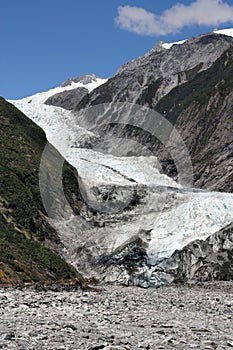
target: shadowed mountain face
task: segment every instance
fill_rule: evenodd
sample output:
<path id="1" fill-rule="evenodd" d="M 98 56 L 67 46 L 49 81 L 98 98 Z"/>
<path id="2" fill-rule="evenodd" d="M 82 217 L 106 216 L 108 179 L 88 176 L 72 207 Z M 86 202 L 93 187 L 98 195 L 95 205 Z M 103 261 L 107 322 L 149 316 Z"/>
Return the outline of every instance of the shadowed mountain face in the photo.
<path id="1" fill-rule="evenodd" d="M 79 88 L 61 92 L 54 95 L 50 97 L 44 102 L 46 105 L 50 105 L 64 108 L 70 110 L 74 109 L 79 102 L 88 94 L 88 90 L 87 89 L 83 87 L 79 87 Z"/>
<path id="2" fill-rule="evenodd" d="M 61 249 L 60 240 L 51 222 L 47 216 L 42 203 L 39 186 L 39 169 L 41 156 L 47 141 L 44 132 L 17 109 L 0 97 L 0 138 L 1 142 L 0 155 L 0 283 L 16 283 L 36 281 L 53 281 L 78 277 L 81 279 L 77 272 L 57 254 Z M 64 176 L 65 192 L 72 206 L 77 210 L 77 204 L 79 193 L 75 170 L 65 162 L 63 174 Z M 54 148 L 50 146 L 56 160 L 63 164 L 64 160 Z M 50 193 L 51 207 L 58 193 Z"/>
<path id="3" fill-rule="evenodd" d="M 209 69 L 197 75 L 193 80 L 174 89 L 157 104 L 156 109 L 166 117 L 177 129 L 185 142 L 191 157 L 194 170 L 194 182 L 196 187 L 229 192 L 233 192 L 233 138 L 232 136 L 233 126 L 233 46 L 232 45 Z M 162 151 L 159 156 L 163 159 L 164 155 Z"/>

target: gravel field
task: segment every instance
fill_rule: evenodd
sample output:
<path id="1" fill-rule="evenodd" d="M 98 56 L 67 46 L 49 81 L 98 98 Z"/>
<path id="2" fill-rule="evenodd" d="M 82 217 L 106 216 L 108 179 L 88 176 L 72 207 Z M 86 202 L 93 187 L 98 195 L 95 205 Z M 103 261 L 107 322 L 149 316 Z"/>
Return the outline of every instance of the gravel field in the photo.
<path id="1" fill-rule="evenodd" d="M 12 288 L 0 287 L 0 306 L 1 321 L 0 328 L 0 349 L 68 350 L 96 350 L 100 349 L 111 350 L 162 349 L 233 349 L 233 282 L 218 282 L 195 285 L 170 286 L 158 289 L 142 289 L 133 287 L 106 286 L 102 292 L 88 292 L 80 290 L 66 291 L 60 287 L 44 288 L 29 287 L 25 288 Z"/>

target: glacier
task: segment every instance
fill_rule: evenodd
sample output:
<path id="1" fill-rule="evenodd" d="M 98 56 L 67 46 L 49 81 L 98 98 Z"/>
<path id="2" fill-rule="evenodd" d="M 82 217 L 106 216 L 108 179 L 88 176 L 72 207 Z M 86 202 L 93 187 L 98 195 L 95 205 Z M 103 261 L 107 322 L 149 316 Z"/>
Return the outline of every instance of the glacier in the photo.
<path id="1" fill-rule="evenodd" d="M 171 256 L 176 250 L 181 249 L 194 240 L 203 240 L 233 222 L 233 195 L 226 193 L 211 192 L 184 186 L 162 173 L 161 165 L 155 155 L 144 148 L 138 148 L 137 142 L 130 140 L 114 140 L 115 148 L 111 149 L 111 136 L 100 134 L 98 128 L 90 127 L 75 113 L 59 107 L 44 105 L 45 101 L 56 93 L 79 87 L 84 87 L 91 91 L 104 83 L 108 80 L 99 78 L 88 84 L 71 82 L 68 86 L 62 86 L 24 98 L 20 100 L 10 101 L 45 131 L 48 141 L 57 148 L 64 158 L 77 169 L 79 176 L 81 193 L 86 202 L 78 217 L 73 214 L 66 220 L 57 219 L 54 223 L 60 232 L 60 237 L 64 247 L 63 256 L 88 277 L 93 277 L 106 282 L 130 283 L 143 286 L 137 277 L 147 273 L 147 286 L 164 283 L 160 279 L 155 280 L 152 266 L 156 267 L 163 259 Z M 122 258 L 122 252 L 128 251 L 127 259 L 132 258 L 130 249 L 140 249 L 140 256 L 137 261 L 132 272 L 132 264 Z M 233 36 L 233 30 L 226 30 L 219 33 Z M 174 44 L 163 44 L 164 48 L 168 49 Z"/>

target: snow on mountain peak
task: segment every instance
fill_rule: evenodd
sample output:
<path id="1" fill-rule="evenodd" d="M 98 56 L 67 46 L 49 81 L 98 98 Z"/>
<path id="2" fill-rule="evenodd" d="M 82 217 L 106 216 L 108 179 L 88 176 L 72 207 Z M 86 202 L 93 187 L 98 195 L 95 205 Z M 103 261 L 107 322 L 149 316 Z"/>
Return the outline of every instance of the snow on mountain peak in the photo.
<path id="1" fill-rule="evenodd" d="M 90 92 L 92 91 L 99 86 L 105 83 L 109 79 L 100 78 L 95 75 L 86 75 L 88 76 L 84 76 L 72 79 L 68 79 L 58 87 L 56 87 L 44 92 L 40 92 L 28 97 L 27 97 L 17 101 L 19 101 L 30 104 L 30 103 L 37 104 L 42 104 L 50 97 L 58 93 L 60 93 L 66 91 L 75 89 L 80 87 L 84 87 L 85 88 Z M 9 101 L 13 103 L 16 101 Z"/>
<path id="2" fill-rule="evenodd" d="M 225 35 L 233 37 L 233 28 L 227 28 L 229 29 L 215 30 L 213 31 L 214 33 L 219 34 Z"/>
<path id="3" fill-rule="evenodd" d="M 86 75 L 74 78 L 69 78 L 64 81 L 61 85 L 61 87 L 65 87 L 71 85 L 73 84 L 71 83 L 80 83 L 84 85 L 88 85 L 94 82 L 100 81 L 103 78 L 96 76 L 98 75 L 92 74 L 88 74 L 90 75 Z"/>
<path id="4" fill-rule="evenodd" d="M 171 43 L 162 43 L 161 46 L 166 49 L 170 49 L 173 45 L 178 44 L 179 45 L 183 44 L 186 40 L 184 40 L 180 41 Z"/>
<path id="5" fill-rule="evenodd" d="M 187 41 L 189 39 L 184 40 L 170 43 L 166 43 L 160 42 L 160 46 L 166 49 L 170 49 L 173 45 L 181 45 Z M 231 28 L 227 29 L 218 30 L 216 29 L 212 31 L 214 32 L 212 33 L 225 35 L 233 37 L 233 28 Z"/>

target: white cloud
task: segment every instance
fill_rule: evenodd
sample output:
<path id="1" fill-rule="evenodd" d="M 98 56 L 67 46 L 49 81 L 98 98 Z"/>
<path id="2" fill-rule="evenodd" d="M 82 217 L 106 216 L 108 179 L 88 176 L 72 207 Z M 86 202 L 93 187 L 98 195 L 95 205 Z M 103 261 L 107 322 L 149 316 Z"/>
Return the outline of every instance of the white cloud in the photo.
<path id="1" fill-rule="evenodd" d="M 204 26 L 218 26 L 221 24 L 228 22 L 233 22 L 233 6 L 230 5 L 222 0 L 197 0 L 188 5 L 184 5 L 179 3 L 164 12 L 159 16 L 153 13 L 149 12 L 142 8 L 130 6 L 120 6 L 118 9 L 118 17 L 115 19 L 117 24 L 123 29 L 142 35 L 164 35 L 180 31 L 183 27 L 195 25 Z"/>

